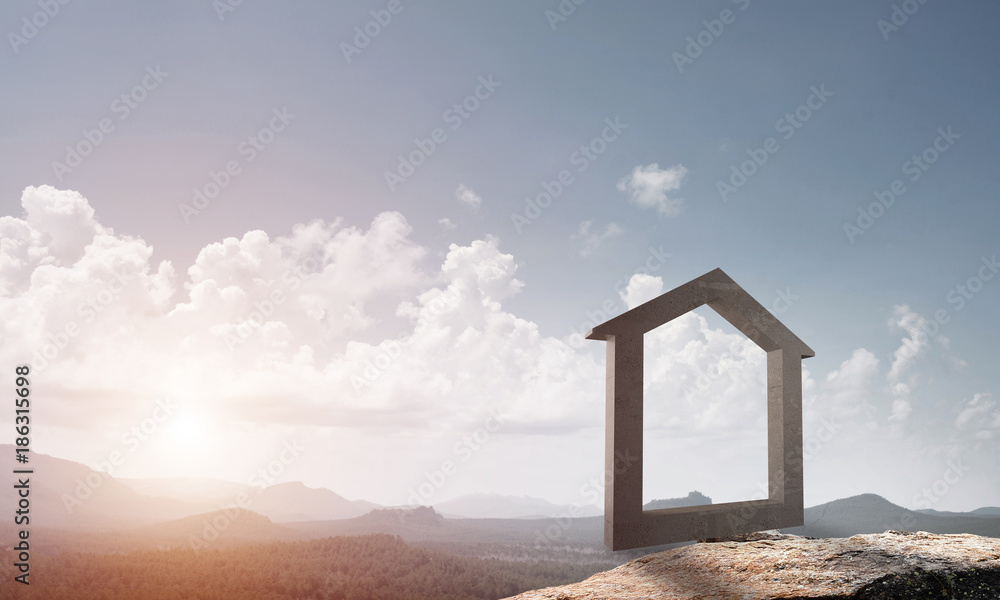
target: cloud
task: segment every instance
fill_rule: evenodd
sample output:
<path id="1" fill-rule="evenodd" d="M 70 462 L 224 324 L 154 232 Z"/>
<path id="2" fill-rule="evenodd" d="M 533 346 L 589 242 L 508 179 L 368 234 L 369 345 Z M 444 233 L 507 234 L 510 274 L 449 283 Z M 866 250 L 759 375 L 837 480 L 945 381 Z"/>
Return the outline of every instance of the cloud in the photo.
<path id="1" fill-rule="evenodd" d="M 688 170 L 681 165 L 676 165 L 667 169 L 660 169 L 656 162 L 645 166 L 636 166 L 629 176 L 623 178 L 617 183 L 617 188 L 620 192 L 627 193 L 629 201 L 638 206 L 645 208 L 656 208 L 661 216 L 670 217 L 679 215 L 683 209 L 683 200 L 673 197 L 668 197 L 668 192 L 678 191 Z"/>
<path id="2" fill-rule="evenodd" d="M 897 330 L 903 330 L 907 335 L 901 339 L 900 346 L 893 352 L 893 360 L 887 378 L 890 384 L 897 384 L 903 375 L 922 353 L 929 343 L 929 339 L 921 326 L 925 324 L 925 319 L 905 305 L 895 305 L 889 320 L 890 327 Z"/>
<path id="3" fill-rule="evenodd" d="M 893 395 L 891 421 L 904 421 L 912 412 L 911 392 L 918 380 L 918 375 L 913 375 L 904 381 L 904 375 L 926 352 L 931 340 L 927 332 L 929 328 L 927 320 L 904 304 L 894 306 L 888 322 L 892 330 L 901 330 L 906 334 L 900 341 L 900 345 L 892 354 L 893 358 L 889 371 L 886 377 L 891 395 Z M 951 342 L 944 335 L 937 335 L 934 339 L 946 351 Z"/>
<path id="4" fill-rule="evenodd" d="M 475 193 L 472 189 L 461 183 L 456 190 L 455 195 L 460 202 L 474 209 L 479 209 L 482 203 L 481 197 Z"/>
<path id="5" fill-rule="evenodd" d="M 205 245 L 191 264 L 176 270 L 168 261 L 153 262 L 153 249 L 141 239 L 119 234 L 100 224 L 90 203 L 78 193 L 43 187 L 24 190 L 22 218 L 0 217 L 0 360 L 6 364 L 38 363 L 32 391 L 47 400 L 36 408 L 50 445 L 73 442 L 83 449 L 63 454 L 105 457 L 127 429 L 148 415 L 158 395 L 176 399 L 183 414 L 211 415 L 227 448 L 200 462 L 229 468 L 244 455 L 260 456 L 256 440 L 305 436 L 323 461 L 319 471 L 356 474 L 358 495 L 370 496 L 368 485 L 401 502 L 423 472 L 440 468 L 442 459 L 457 460 L 452 450 L 494 410 L 502 411 L 506 423 L 449 489 L 450 494 L 517 484 L 514 478 L 497 478 L 516 456 L 526 471 L 518 476 L 566 487 L 600 473 L 604 418 L 604 348 L 597 342 L 577 350 L 513 310 L 524 288 L 517 259 L 493 237 L 449 246 L 441 258 L 415 242 L 412 228 L 400 212 L 383 212 L 362 226 L 322 219 L 294 226 L 290 232 L 251 231 Z M 893 308 L 891 324 L 906 333 L 886 368 L 870 351 L 859 347 L 823 378 L 803 373 L 804 429 L 809 475 L 830 497 L 880 489 L 885 475 L 866 468 L 868 455 L 892 456 L 898 489 L 906 489 L 905 474 L 926 466 L 924 457 L 956 444 L 993 446 L 1000 431 L 997 403 L 986 393 L 954 405 L 943 426 L 912 375 L 916 358 L 928 348 L 918 315 L 904 306 Z M 700 313 L 689 313 L 645 335 L 645 376 L 652 463 L 680 452 L 722 457 L 726 479 L 712 485 L 755 493 L 755 453 L 766 447 L 765 354 L 742 335 L 712 328 Z M 669 482 L 650 480 L 650 490 L 682 494 L 706 483 L 701 464 L 679 465 Z M 638 273 L 618 293 L 630 309 L 663 293 L 663 279 Z M 167 438 L 143 447 L 151 464 L 168 464 L 173 451 Z M 384 483 L 370 482 L 363 475 L 377 468 L 390 469 Z M 574 458 L 552 478 L 553 463 L 537 456 Z M 937 434 L 910 442 L 921 423 Z M 337 487 L 340 479 L 318 482 Z"/>
<path id="6" fill-rule="evenodd" d="M 446 217 L 438 220 L 438 224 L 442 227 L 443 230 L 447 231 L 455 229 L 457 227 L 455 223 L 450 220 L 450 219 Z"/>
<path id="7" fill-rule="evenodd" d="M 581 256 L 590 256 L 607 240 L 620 235 L 624 232 L 624 228 L 613 222 L 608 223 L 602 232 L 592 232 L 591 227 L 594 221 L 585 221 L 580 224 L 577 232 L 571 236 L 571 240 L 579 242 L 581 246 L 580 251 Z"/>
<path id="8" fill-rule="evenodd" d="M 808 402 L 820 409 L 826 414 L 833 414 L 843 421 L 854 419 L 864 420 L 872 418 L 875 409 L 870 402 L 875 382 L 878 376 L 879 360 L 873 353 L 863 348 L 856 348 L 848 359 L 842 362 L 838 368 L 828 373 L 821 387 L 808 396 Z"/>
<path id="9" fill-rule="evenodd" d="M 631 277 L 625 289 L 619 292 L 620 297 L 629 310 L 662 294 L 663 292 L 663 283 L 661 277 L 638 273 Z"/>
<path id="10" fill-rule="evenodd" d="M 955 426 L 958 431 L 966 434 L 973 439 L 981 441 L 986 440 L 1000 439 L 1000 407 L 990 393 L 977 393 L 970 399 L 962 402 L 960 406 L 961 410 L 955 421 Z"/>

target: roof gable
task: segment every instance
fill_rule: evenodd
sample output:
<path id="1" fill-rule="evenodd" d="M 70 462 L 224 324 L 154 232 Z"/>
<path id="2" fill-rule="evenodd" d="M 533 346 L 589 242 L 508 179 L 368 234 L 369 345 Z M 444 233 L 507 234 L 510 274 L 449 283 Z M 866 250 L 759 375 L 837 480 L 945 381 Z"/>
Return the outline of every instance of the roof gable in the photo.
<path id="1" fill-rule="evenodd" d="M 596 340 L 607 340 L 609 336 L 622 335 L 641 335 L 706 304 L 764 350 L 797 349 L 801 357 L 814 357 L 814 351 L 810 348 L 725 273 L 717 268 L 634 308 L 593 328 L 585 337 Z"/>

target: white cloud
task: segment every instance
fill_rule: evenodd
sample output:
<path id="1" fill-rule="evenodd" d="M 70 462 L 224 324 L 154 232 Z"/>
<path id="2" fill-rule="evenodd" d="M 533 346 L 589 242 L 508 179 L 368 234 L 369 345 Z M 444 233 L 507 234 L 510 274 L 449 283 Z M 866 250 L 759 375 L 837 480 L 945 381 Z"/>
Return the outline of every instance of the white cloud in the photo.
<path id="1" fill-rule="evenodd" d="M 911 309 L 906 305 L 895 305 L 888 324 L 893 328 L 903 330 L 907 335 L 901 339 L 900 345 L 893 353 L 893 361 L 886 379 L 892 384 L 899 382 L 903 375 L 922 353 L 929 343 L 929 338 L 922 328 L 926 322 L 924 318 Z"/>
<path id="2" fill-rule="evenodd" d="M 625 289 L 618 293 L 629 310 L 662 294 L 663 292 L 663 283 L 661 277 L 638 273 L 631 277 Z"/>
<path id="3" fill-rule="evenodd" d="M 886 378 L 890 392 L 893 398 L 890 421 L 905 421 L 913 411 L 911 394 L 919 379 L 918 375 L 914 374 L 904 380 L 904 376 L 911 368 L 926 352 L 931 340 L 928 330 L 936 333 L 938 325 L 927 320 L 904 304 L 894 306 L 888 323 L 892 330 L 901 330 L 906 334 L 900 341 L 900 345 L 893 353 L 893 360 Z M 950 345 L 950 339 L 938 333 L 933 339 L 946 351 Z M 960 365 L 962 361 L 951 361 Z"/>
<path id="4" fill-rule="evenodd" d="M 581 256 L 589 256 L 595 252 L 606 240 L 616 237 L 624 233 L 624 229 L 616 223 L 611 222 L 606 225 L 603 231 L 594 233 L 591 229 L 593 222 L 588 220 L 581 223 L 576 233 L 571 236 L 571 240 L 579 242 L 581 247 L 580 252 Z"/>
<path id="5" fill-rule="evenodd" d="M 474 209 L 478 209 L 482 203 L 482 198 L 470 188 L 461 183 L 456 190 L 455 195 L 460 202 Z"/>
<path id="6" fill-rule="evenodd" d="M 456 224 L 449 219 L 450 218 L 445 217 L 438 220 L 438 224 L 446 231 L 452 230 L 456 228 Z"/>
<path id="7" fill-rule="evenodd" d="M 255 440 L 306 436 L 325 461 L 347 456 L 337 465 L 363 483 L 323 482 L 374 499 L 391 497 L 401 502 L 424 471 L 440 468 L 441 459 L 455 459 L 452 449 L 496 407 L 508 417 L 503 428 L 454 481 L 450 494 L 530 479 L 576 488 L 602 468 L 604 387 L 603 347 L 597 342 L 577 350 L 512 311 L 508 302 L 522 291 L 517 260 L 492 237 L 449 247 L 444 257 L 433 263 L 401 213 L 381 213 L 366 228 L 319 220 L 295 226 L 288 235 L 255 231 L 206 245 L 188 268 L 175 271 L 169 262 L 152 263 L 152 248 L 141 239 L 119 235 L 99 223 L 86 198 L 45 187 L 24 190 L 24 218 L 0 217 L 0 362 L 16 365 L 45 350 L 32 390 L 47 399 L 35 416 L 50 429 L 46 442 L 117 447 L 122 431 L 146 416 L 155 396 L 174 396 L 187 414 L 214 415 L 228 452 L 213 452 L 219 465 L 228 465 L 234 456 L 260 456 Z M 804 425 L 809 477 L 829 496 L 880 489 L 885 475 L 866 468 L 872 455 L 893 457 L 898 489 L 906 489 L 906 474 L 925 466 L 912 446 L 923 444 L 925 455 L 957 441 L 994 444 L 1000 430 L 996 401 L 981 393 L 955 407 L 941 428 L 912 376 L 914 358 L 926 347 L 917 315 L 904 306 L 895 308 L 892 323 L 906 333 L 887 370 L 870 351 L 860 347 L 824 378 L 803 373 Z M 764 353 L 741 335 L 712 329 L 700 314 L 690 313 L 647 335 L 646 387 L 654 452 L 668 452 L 680 440 L 690 440 L 683 452 L 723 453 L 727 479 L 712 484 L 754 492 L 754 455 L 763 441 Z M 630 309 L 663 293 L 662 278 L 636 273 L 619 295 Z M 672 480 L 682 494 L 705 482 L 703 464 L 679 465 Z M 931 422 L 942 438 L 909 442 L 895 428 Z M 513 456 L 530 459 L 517 479 L 498 477 Z M 170 446 L 148 445 L 149 464 L 169 464 Z M 552 477 L 553 464 L 537 456 L 584 456 Z M 363 473 L 391 468 L 384 484 L 370 482 Z"/>
<path id="8" fill-rule="evenodd" d="M 832 414 L 843 421 L 854 419 L 864 420 L 873 417 L 874 408 L 870 401 L 878 370 L 879 361 L 874 354 L 863 348 L 856 348 L 849 359 L 842 362 L 838 368 L 828 373 L 822 385 L 811 394 L 804 393 L 804 399 L 812 406 L 826 414 Z"/>
<path id="9" fill-rule="evenodd" d="M 987 440 L 1000 439 L 1000 407 L 990 393 L 977 393 L 969 400 L 961 402 L 961 410 L 955 421 L 956 430 L 969 434 L 974 440 Z"/>
<path id="10" fill-rule="evenodd" d="M 623 178 L 617 183 L 617 188 L 620 192 L 627 193 L 630 202 L 644 208 L 656 208 L 661 216 L 670 217 L 679 215 L 683 209 L 683 200 L 675 197 L 668 197 L 668 193 L 678 191 L 688 170 L 680 164 L 666 169 L 660 169 L 656 162 L 645 166 L 636 166 L 629 176 Z"/>

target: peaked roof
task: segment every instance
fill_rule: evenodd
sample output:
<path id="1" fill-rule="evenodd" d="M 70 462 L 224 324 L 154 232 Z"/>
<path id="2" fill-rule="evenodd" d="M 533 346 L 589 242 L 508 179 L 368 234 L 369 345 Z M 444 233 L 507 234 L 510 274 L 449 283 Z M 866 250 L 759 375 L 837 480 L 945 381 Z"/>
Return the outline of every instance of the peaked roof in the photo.
<path id="1" fill-rule="evenodd" d="M 586 335 L 587 339 L 606 340 L 614 336 L 639 336 L 706 304 L 764 350 L 797 349 L 801 357 L 812 357 L 816 354 L 765 308 L 720 269 L 717 268 L 634 308 L 595 327 Z"/>

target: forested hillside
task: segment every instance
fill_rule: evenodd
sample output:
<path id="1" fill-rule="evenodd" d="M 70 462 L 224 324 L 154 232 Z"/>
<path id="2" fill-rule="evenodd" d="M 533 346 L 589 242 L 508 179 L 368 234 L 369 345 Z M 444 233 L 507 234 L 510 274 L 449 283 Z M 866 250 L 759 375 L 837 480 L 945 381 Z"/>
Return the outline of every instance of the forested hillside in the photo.
<path id="1" fill-rule="evenodd" d="M 531 563 L 473 559 L 407 546 L 400 537 L 378 534 L 365 536 L 328 538 L 299 542 L 282 542 L 219 550 L 178 549 L 117 554 L 64 553 L 57 556 L 31 555 L 30 586 L 13 583 L 15 557 L 10 549 L 0 552 L 0 572 L 5 597 L 43 600 L 134 600 L 251 600 L 445 600 L 501 598 L 532 589 L 578 581 L 600 569 L 555 562 Z"/>

